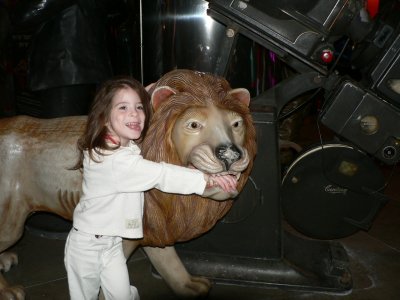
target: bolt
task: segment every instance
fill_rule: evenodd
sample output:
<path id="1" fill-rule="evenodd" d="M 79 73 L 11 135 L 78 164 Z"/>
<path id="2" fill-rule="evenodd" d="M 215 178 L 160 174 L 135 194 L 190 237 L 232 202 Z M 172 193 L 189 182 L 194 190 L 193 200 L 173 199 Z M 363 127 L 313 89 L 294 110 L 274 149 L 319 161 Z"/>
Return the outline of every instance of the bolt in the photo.
<path id="1" fill-rule="evenodd" d="M 226 30 L 226 36 L 230 38 L 234 37 L 235 33 L 236 32 L 232 29 L 230 28 Z"/>

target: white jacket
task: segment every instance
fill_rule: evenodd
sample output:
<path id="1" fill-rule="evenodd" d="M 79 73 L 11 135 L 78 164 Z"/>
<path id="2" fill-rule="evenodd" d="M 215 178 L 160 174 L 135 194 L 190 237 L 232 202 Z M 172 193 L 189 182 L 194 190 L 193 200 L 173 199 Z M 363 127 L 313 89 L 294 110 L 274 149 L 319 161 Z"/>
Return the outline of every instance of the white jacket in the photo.
<path id="1" fill-rule="evenodd" d="M 97 163 L 90 159 L 88 152 L 84 153 L 83 171 L 82 196 L 73 214 L 73 226 L 80 231 L 97 235 L 119 236 L 126 238 L 143 238 L 142 222 L 144 201 L 144 191 L 155 188 L 168 193 L 190 194 L 194 193 L 201 195 L 204 191 L 206 184 L 203 173 L 197 170 L 182 167 L 162 162 L 158 163 L 146 160 L 140 155 L 140 148 L 132 141 L 128 147 L 121 147 L 115 151 L 105 152 L 103 156 L 96 156 L 101 162 Z"/>

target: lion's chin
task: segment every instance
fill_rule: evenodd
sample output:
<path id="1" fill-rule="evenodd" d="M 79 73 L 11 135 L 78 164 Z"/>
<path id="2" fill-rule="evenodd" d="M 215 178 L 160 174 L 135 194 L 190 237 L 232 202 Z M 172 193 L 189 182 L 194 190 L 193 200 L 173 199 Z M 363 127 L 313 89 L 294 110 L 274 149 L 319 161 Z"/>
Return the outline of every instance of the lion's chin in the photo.
<path id="1" fill-rule="evenodd" d="M 219 201 L 223 201 L 228 200 L 234 198 L 238 195 L 238 192 L 237 191 L 233 192 L 229 192 L 229 193 L 224 191 L 219 187 L 209 187 L 211 188 L 206 188 L 202 196 L 206 198 L 209 198 L 213 200 Z"/>

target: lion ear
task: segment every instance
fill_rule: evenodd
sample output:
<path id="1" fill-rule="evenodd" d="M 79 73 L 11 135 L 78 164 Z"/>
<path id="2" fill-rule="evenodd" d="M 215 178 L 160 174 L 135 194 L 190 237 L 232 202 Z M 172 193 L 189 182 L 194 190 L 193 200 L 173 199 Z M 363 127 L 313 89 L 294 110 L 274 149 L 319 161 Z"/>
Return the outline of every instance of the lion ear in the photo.
<path id="1" fill-rule="evenodd" d="M 168 99 L 168 97 L 172 95 L 172 94 L 176 94 L 176 91 L 170 87 L 166 86 L 162 86 L 155 88 L 151 96 L 151 103 L 154 110 L 158 110 L 157 109 L 161 103 Z"/>
<path id="2" fill-rule="evenodd" d="M 227 93 L 240 101 L 247 106 L 249 106 L 250 100 L 250 93 L 247 89 L 243 88 L 239 88 L 235 89 L 232 89 Z"/>

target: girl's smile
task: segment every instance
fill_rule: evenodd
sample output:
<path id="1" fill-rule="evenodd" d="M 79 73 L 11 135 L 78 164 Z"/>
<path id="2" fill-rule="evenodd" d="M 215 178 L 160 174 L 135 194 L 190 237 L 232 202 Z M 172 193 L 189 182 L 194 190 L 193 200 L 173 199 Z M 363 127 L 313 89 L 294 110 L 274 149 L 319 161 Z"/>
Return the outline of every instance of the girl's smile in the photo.
<path id="1" fill-rule="evenodd" d="M 144 126 L 145 116 L 143 105 L 136 91 L 128 87 L 117 92 L 112 101 L 112 105 L 109 122 L 107 124 L 109 132 L 113 139 L 120 143 L 121 146 L 128 146 L 130 140 L 135 140 L 140 137 Z"/>

